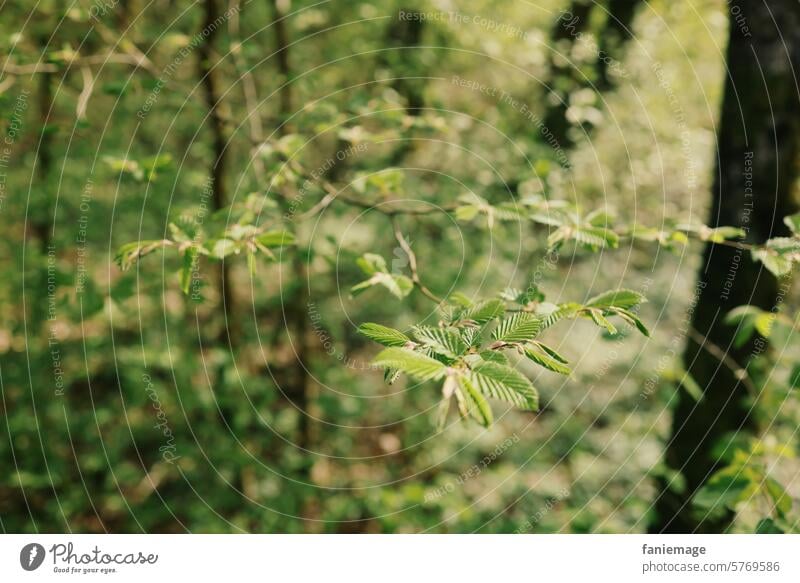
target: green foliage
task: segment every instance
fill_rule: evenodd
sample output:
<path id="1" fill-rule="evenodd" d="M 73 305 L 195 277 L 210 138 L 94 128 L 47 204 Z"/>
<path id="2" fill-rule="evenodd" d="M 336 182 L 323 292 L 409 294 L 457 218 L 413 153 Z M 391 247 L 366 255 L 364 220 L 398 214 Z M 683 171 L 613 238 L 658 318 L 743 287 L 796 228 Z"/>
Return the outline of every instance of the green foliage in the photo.
<path id="1" fill-rule="evenodd" d="M 394 372 L 404 373 L 418 381 L 443 380 L 442 392 L 443 398 L 439 408 L 439 427 L 445 422 L 452 398 L 456 399 L 462 418 L 471 418 L 488 427 L 493 419 L 484 398 L 500 400 L 522 410 L 537 411 L 539 407 L 539 394 L 531 382 L 512 365 L 504 351 L 514 351 L 546 370 L 564 375 L 572 373 L 567 360 L 554 349 L 537 339 L 554 312 L 564 313 L 564 317 L 588 317 L 604 328 L 616 331 L 603 314 L 617 315 L 634 324 L 639 321 L 628 309 L 637 309 L 645 299 L 641 294 L 627 290 L 608 291 L 593 298 L 585 305 L 572 303 L 556 306 L 540 303 L 545 297 L 538 291 L 534 294 L 523 294 L 507 290 L 500 294 L 500 299 L 489 299 L 474 303 L 461 294 L 454 295 L 442 311 L 443 319 L 439 327 L 415 326 L 412 330 L 413 340 L 396 330 L 374 323 L 361 324 L 359 331 L 370 339 L 390 347 L 381 352 L 373 361 L 374 365 L 385 368 L 394 382 Z M 506 306 L 506 302 L 525 307 L 513 308 Z M 636 327 L 646 331 L 641 323 Z"/>
<path id="2" fill-rule="evenodd" d="M 390 293 L 399 299 L 403 298 L 410 294 L 413 289 L 413 282 L 407 277 L 403 275 L 391 274 L 383 257 L 375 254 L 367 253 L 357 260 L 357 264 L 366 275 L 371 277 L 366 280 L 351 287 L 351 294 L 357 295 L 374 286 L 378 285 L 388 289 Z"/>
<path id="3" fill-rule="evenodd" d="M 760 441 L 754 441 L 749 449 L 736 449 L 727 465 L 716 472 L 694 496 L 692 502 L 697 511 L 707 516 L 719 516 L 729 512 L 740 512 L 745 505 L 762 505 L 769 510 L 770 516 L 764 517 L 756 528 L 756 532 L 763 532 L 768 529 L 773 531 L 788 532 L 794 530 L 789 519 L 789 515 L 793 507 L 792 499 L 780 482 L 770 475 L 764 456 L 771 451 L 783 457 L 794 458 L 794 453 L 791 448 L 781 448 L 771 447 Z"/>

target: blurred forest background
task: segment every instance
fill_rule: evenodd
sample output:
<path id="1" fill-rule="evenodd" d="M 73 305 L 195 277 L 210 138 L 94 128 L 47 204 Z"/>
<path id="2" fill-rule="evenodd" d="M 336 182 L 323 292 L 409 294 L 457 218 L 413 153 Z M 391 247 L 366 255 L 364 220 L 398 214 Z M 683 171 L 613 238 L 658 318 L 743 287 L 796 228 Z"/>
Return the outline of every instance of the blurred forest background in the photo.
<path id="1" fill-rule="evenodd" d="M 0 524 L 4 532 L 643 532 L 647 531 L 778 532 L 798 530 L 800 496 L 797 288 L 788 275 L 797 246 L 775 260 L 755 263 L 749 247 L 779 236 L 791 247 L 796 196 L 800 7 L 796 1 L 716 0 L 325 1 L 303 0 L 45 0 L 0 2 L 0 274 Z M 546 332 L 547 342 L 570 360 L 570 376 L 514 361 L 539 391 L 539 412 L 499 407 L 489 428 L 450 416 L 437 432 L 438 386 L 402 379 L 390 385 L 370 362 L 379 348 L 356 330 L 365 321 L 398 328 L 437 323 L 436 297 L 489 298 L 508 288 L 535 290 L 551 303 L 582 302 L 605 290 L 627 288 L 648 297 L 638 314 L 651 336 L 574 319 Z M 522 220 L 509 208 L 521 200 L 543 205 L 563 201 L 631 235 L 631 224 L 651 227 L 624 238 L 547 244 L 555 227 Z M 385 258 L 385 282 L 354 294 L 351 288 L 375 274 L 361 257 L 367 252 Z M 745 230 L 740 244 L 732 232 L 701 230 L 699 224 Z"/>

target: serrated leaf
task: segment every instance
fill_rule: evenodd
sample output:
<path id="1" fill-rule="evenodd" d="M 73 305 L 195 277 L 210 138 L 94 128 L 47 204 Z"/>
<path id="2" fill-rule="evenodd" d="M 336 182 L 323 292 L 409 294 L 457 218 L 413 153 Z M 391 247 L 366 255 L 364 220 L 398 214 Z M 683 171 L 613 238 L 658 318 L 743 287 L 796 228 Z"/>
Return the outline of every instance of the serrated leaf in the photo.
<path id="1" fill-rule="evenodd" d="M 198 256 L 197 248 L 190 247 L 184 252 L 182 267 L 180 273 L 180 286 L 182 291 L 185 295 L 189 294 L 192 277 L 195 269 Z"/>
<path id="2" fill-rule="evenodd" d="M 165 240 L 146 240 L 125 244 L 119 248 L 115 257 L 115 261 L 120 267 L 124 271 L 128 269 L 137 261 L 142 257 L 160 248 L 172 245 L 171 241 Z"/>
<path id="3" fill-rule="evenodd" d="M 541 323 L 539 317 L 532 313 L 526 312 L 517 312 L 502 320 L 491 336 L 493 339 L 500 342 L 515 343 L 527 342 L 535 337 L 541 329 Z"/>
<path id="4" fill-rule="evenodd" d="M 537 364 L 551 371 L 564 375 L 569 376 L 572 372 L 570 368 L 547 354 L 536 350 L 531 346 L 526 346 L 524 349 L 524 354 L 531 360 Z"/>
<path id="5" fill-rule="evenodd" d="M 468 404 L 468 412 L 485 427 L 491 426 L 493 422 L 493 415 L 490 404 L 467 377 L 463 375 L 459 375 L 457 381 L 463 395 Z"/>
<path id="6" fill-rule="evenodd" d="M 561 355 L 553 348 L 541 342 L 537 341 L 533 343 L 533 344 L 546 353 L 552 358 L 563 364 L 568 364 L 568 360 Z"/>
<path id="7" fill-rule="evenodd" d="M 215 241 L 211 249 L 211 256 L 218 259 L 222 259 L 234 253 L 238 248 L 237 244 L 232 239 L 223 238 Z"/>
<path id="8" fill-rule="evenodd" d="M 481 362 L 473 367 L 467 374 L 468 379 L 483 395 L 505 401 L 519 408 L 534 411 L 538 410 L 538 393 L 529 380 L 516 370 L 510 367 L 493 362 Z"/>
<path id="9" fill-rule="evenodd" d="M 473 321 L 479 324 L 483 324 L 489 321 L 502 316 L 505 312 L 505 305 L 500 299 L 492 299 L 481 302 L 465 310 L 459 315 L 459 319 Z"/>
<path id="10" fill-rule="evenodd" d="M 424 346 L 439 354 L 449 358 L 454 359 L 465 353 L 468 347 L 457 332 L 453 329 L 418 326 L 413 329 L 413 333 L 416 339 Z"/>
<path id="11" fill-rule="evenodd" d="M 396 369 L 388 368 L 384 370 L 384 382 L 389 385 L 391 385 L 396 381 L 402 371 Z"/>
<path id="12" fill-rule="evenodd" d="M 390 293 L 399 299 L 402 299 L 409 295 L 413 289 L 413 283 L 408 277 L 400 275 L 393 275 L 383 272 L 376 272 L 367 280 L 351 287 L 351 294 L 356 295 L 376 285 L 380 285 L 388 289 Z"/>
<path id="13" fill-rule="evenodd" d="M 591 298 L 586 304 L 587 307 L 597 308 L 603 310 L 611 308 L 619 308 L 629 310 L 647 301 L 642 294 L 628 289 L 621 289 L 619 290 L 605 292 Z"/>
<path id="14" fill-rule="evenodd" d="M 752 249 L 752 256 L 754 261 L 760 261 L 771 273 L 777 277 L 781 277 L 790 274 L 792 270 L 792 260 L 765 249 L 759 248 Z"/>
<path id="15" fill-rule="evenodd" d="M 635 327 L 646 337 L 650 337 L 650 333 L 648 329 L 637 315 L 632 312 L 628 310 L 622 309 L 615 309 L 613 312 L 622 318 L 627 322 Z"/>
<path id="16" fill-rule="evenodd" d="M 574 316 L 580 307 L 578 304 L 565 304 L 561 306 L 546 302 L 540 304 L 535 313 L 541 318 L 541 329 L 543 330 L 550 327 L 562 319 L 568 317 Z"/>
<path id="17" fill-rule="evenodd" d="M 381 256 L 376 254 L 368 253 L 360 257 L 356 261 L 357 264 L 366 275 L 373 275 L 379 272 L 388 274 L 388 268 L 385 259 Z"/>
<path id="18" fill-rule="evenodd" d="M 447 369 L 446 365 L 430 357 L 406 348 L 390 347 L 380 352 L 373 361 L 374 364 L 383 368 L 388 368 L 397 369 L 420 381 L 434 380 L 442 378 L 445 374 Z"/>
<path id="19" fill-rule="evenodd" d="M 608 333 L 615 336 L 618 332 L 616 328 L 603 314 L 601 310 L 592 308 L 586 311 L 590 317 L 594 322 L 598 326 L 604 328 Z"/>
<path id="20" fill-rule="evenodd" d="M 784 218 L 784 222 L 794 235 L 800 235 L 800 212 L 795 214 L 791 215 Z"/>
<path id="21" fill-rule="evenodd" d="M 494 362 L 505 365 L 509 365 L 509 360 L 507 356 L 501 352 L 494 350 L 486 350 L 479 353 L 480 358 L 485 361 L 490 362 Z"/>
<path id="22" fill-rule="evenodd" d="M 286 231 L 281 231 L 278 230 L 274 231 L 268 231 L 257 236 L 256 239 L 260 244 L 268 248 L 276 248 L 284 246 L 293 245 L 295 242 L 295 237 L 293 233 Z"/>
<path id="23" fill-rule="evenodd" d="M 474 302 L 464 294 L 460 292 L 454 292 L 449 296 L 448 301 L 453 304 L 464 308 L 468 308 L 474 306 Z"/>
<path id="24" fill-rule="evenodd" d="M 401 331 L 374 323 L 365 323 L 358 327 L 358 332 L 374 341 L 389 347 L 400 347 L 405 346 L 412 340 Z"/>

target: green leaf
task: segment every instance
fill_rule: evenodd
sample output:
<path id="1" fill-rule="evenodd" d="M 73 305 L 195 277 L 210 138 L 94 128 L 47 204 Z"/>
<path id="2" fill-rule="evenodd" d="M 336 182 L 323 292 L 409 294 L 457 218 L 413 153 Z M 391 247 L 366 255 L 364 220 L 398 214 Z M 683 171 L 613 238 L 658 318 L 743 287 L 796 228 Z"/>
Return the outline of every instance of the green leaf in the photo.
<path id="1" fill-rule="evenodd" d="M 537 351 L 531 345 L 524 347 L 524 354 L 531 360 L 537 364 L 551 371 L 564 375 L 570 375 L 572 371 L 569 367 L 545 353 Z"/>
<path id="2" fill-rule="evenodd" d="M 493 350 L 486 350 L 479 353 L 480 358 L 485 361 L 490 362 L 495 362 L 504 365 L 509 365 L 509 360 L 507 356 L 501 352 Z"/>
<path id="3" fill-rule="evenodd" d="M 619 236 L 611 230 L 605 228 L 599 227 L 582 226 L 575 228 L 572 232 L 572 236 L 579 244 L 592 250 L 607 248 L 614 248 L 618 247 L 619 241 Z"/>
<path id="4" fill-rule="evenodd" d="M 189 247 L 185 252 L 183 256 L 183 262 L 180 274 L 180 286 L 182 291 L 185 295 L 189 294 L 192 277 L 195 270 L 198 256 L 198 250 L 194 247 Z"/>
<path id="5" fill-rule="evenodd" d="M 732 239 L 740 239 L 746 237 L 746 232 L 740 228 L 725 226 L 714 228 L 701 228 L 700 235 L 701 240 L 716 243 L 720 243 Z"/>
<path id="6" fill-rule="evenodd" d="M 615 336 L 618 332 L 616 328 L 603 314 L 599 309 L 588 309 L 587 312 L 591 319 L 600 327 L 604 328 L 608 333 Z"/>
<path id="7" fill-rule="evenodd" d="M 120 247 L 115 257 L 115 261 L 120 267 L 124 271 L 130 268 L 138 259 L 160 248 L 171 245 L 171 242 L 167 240 L 146 240 L 126 244 Z"/>
<path id="8" fill-rule="evenodd" d="M 416 339 L 424 346 L 439 354 L 449 358 L 454 359 L 463 354 L 467 351 L 467 346 L 456 331 L 452 329 L 418 326 L 413 329 L 413 333 Z"/>
<path id="9" fill-rule="evenodd" d="M 612 308 L 617 308 L 629 310 L 647 301 L 643 295 L 637 292 L 626 289 L 613 291 L 607 291 L 591 298 L 586 304 L 587 307 L 597 308 L 604 310 Z"/>
<path id="10" fill-rule="evenodd" d="M 545 352 L 552 358 L 563 364 L 568 364 L 568 360 L 561 355 L 553 348 L 541 342 L 537 341 L 532 343 Z"/>
<path id="11" fill-rule="evenodd" d="M 236 242 L 230 239 L 223 238 L 215 241 L 211 249 L 211 256 L 221 260 L 234 253 L 238 249 Z"/>
<path id="12" fill-rule="evenodd" d="M 796 389 L 800 388 L 800 364 L 796 364 L 792 370 L 789 377 L 789 388 Z"/>
<path id="13" fill-rule="evenodd" d="M 800 235 L 800 212 L 795 214 L 791 215 L 784 218 L 784 222 L 795 235 Z"/>
<path id="14" fill-rule="evenodd" d="M 635 327 L 646 337 L 650 337 L 650 333 L 648 329 L 637 315 L 630 311 L 620 308 L 613 311 L 624 320 Z"/>
<path id="15" fill-rule="evenodd" d="M 771 518 L 765 518 L 760 520 L 755 529 L 755 534 L 784 534 L 785 531 L 780 528 Z"/>
<path id="16" fill-rule="evenodd" d="M 468 379 L 483 395 L 505 401 L 519 408 L 535 411 L 538 410 L 538 393 L 529 380 L 513 368 L 493 362 L 481 362 L 473 367 L 467 374 Z"/>
<path id="17" fill-rule="evenodd" d="M 460 388 L 468 404 L 468 412 L 485 427 L 491 426 L 493 422 L 493 415 L 490 404 L 466 376 L 459 375 L 457 380 Z"/>
<path id="18" fill-rule="evenodd" d="M 751 339 L 755 330 L 755 318 L 764 313 L 761 309 L 754 306 L 744 305 L 746 306 L 740 306 L 730 311 L 725 318 L 725 323 L 737 326 L 734 339 L 734 346 L 738 348 L 742 347 L 745 343 Z"/>
<path id="19" fill-rule="evenodd" d="M 729 510 L 735 510 L 737 504 L 745 498 L 751 485 L 751 481 L 740 473 L 727 473 L 723 470 L 713 476 L 706 485 L 701 488 L 693 498 L 693 504 L 711 515 L 718 516 Z"/>
<path id="20" fill-rule="evenodd" d="M 453 304 L 459 306 L 463 308 L 468 308 L 474 306 L 474 302 L 464 294 L 460 292 L 454 292 L 449 296 L 448 301 Z"/>
<path id="21" fill-rule="evenodd" d="M 373 286 L 380 285 L 386 288 L 398 299 L 402 299 L 409 295 L 413 289 L 413 283 L 408 277 L 401 275 L 393 275 L 383 272 L 375 272 L 370 279 L 355 285 L 351 289 L 351 294 L 356 295 Z"/>
<path id="22" fill-rule="evenodd" d="M 752 250 L 752 256 L 754 261 L 760 261 L 771 273 L 777 277 L 781 277 L 790 274 L 792 270 L 792 263 L 791 259 L 786 258 L 762 248 L 756 248 Z"/>
<path id="23" fill-rule="evenodd" d="M 361 268 L 364 273 L 368 275 L 372 275 L 379 272 L 384 273 L 389 273 L 385 259 L 381 256 L 376 254 L 367 253 L 356 260 L 357 265 Z"/>
<path id="24" fill-rule="evenodd" d="M 770 338 L 777 315 L 771 312 L 763 312 L 754 318 L 753 324 L 757 332 L 766 339 Z"/>
<path id="25" fill-rule="evenodd" d="M 383 368 L 388 368 L 397 369 L 420 381 L 434 380 L 444 377 L 447 369 L 446 365 L 430 357 L 406 348 L 390 347 L 379 353 L 373 361 L 374 364 Z"/>
<path id="26" fill-rule="evenodd" d="M 495 341 L 510 343 L 521 343 L 526 342 L 532 339 L 538 334 L 541 329 L 541 323 L 539 317 L 532 313 L 526 312 L 517 312 L 506 318 L 501 321 L 491 336 Z"/>
<path id="27" fill-rule="evenodd" d="M 405 346 L 411 341 L 410 338 L 398 330 L 374 323 L 364 323 L 358 328 L 358 332 L 374 341 L 389 347 L 400 347 Z"/>
<path id="28" fill-rule="evenodd" d="M 772 478 L 767 477 L 764 484 L 765 489 L 767 493 L 772 500 L 774 504 L 775 509 L 780 517 L 785 517 L 791 511 L 792 505 L 792 500 L 781 484 Z"/>
<path id="29" fill-rule="evenodd" d="M 476 217 L 479 212 L 479 208 L 474 205 L 467 205 L 458 207 L 455 211 L 455 218 L 460 221 L 466 222 L 470 221 Z"/>
<path id="30" fill-rule="evenodd" d="M 459 319 L 464 320 L 472 321 L 478 324 L 483 324 L 501 316 L 505 313 L 505 306 L 501 299 L 491 299 L 479 303 L 471 307 L 464 311 L 459 315 Z"/>
<path id="31" fill-rule="evenodd" d="M 573 303 L 560 305 L 544 302 L 537 307 L 536 314 L 542 319 L 541 330 L 547 329 L 562 319 L 571 317 L 578 313 L 581 306 Z"/>
<path id="32" fill-rule="evenodd" d="M 286 231 L 280 231 L 276 230 L 274 231 L 269 231 L 261 234 L 256 237 L 256 241 L 267 248 L 276 248 L 295 244 L 295 237 L 293 233 Z"/>

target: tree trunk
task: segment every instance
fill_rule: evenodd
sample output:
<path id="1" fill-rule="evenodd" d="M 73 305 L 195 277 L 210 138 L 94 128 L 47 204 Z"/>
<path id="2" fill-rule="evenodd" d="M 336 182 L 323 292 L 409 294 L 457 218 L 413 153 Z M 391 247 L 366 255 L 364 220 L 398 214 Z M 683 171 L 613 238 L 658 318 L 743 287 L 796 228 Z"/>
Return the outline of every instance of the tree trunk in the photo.
<path id="1" fill-rule="evenodd" d="M 800 61 L 800 4 L 795 0 L 742 0 L 730 5 L 732 10 L 727 59 L 728 70 L 718 133 L 718 170 L 715 178 L 710 226 L 731 225 L 746 229 L 748 242 L 759 243 L 783 233 L 782 218 L 793 211 L 792 191 L 800 136 L 800 112 L 796 74 Z M 705 392 L 698 403 L 683 389 L 679 394 L 665 459 L 669 467 L 685 476 L 686 489 L 679 494 L 662 482 L 662 491 L 656 502 L 657 515 L 650 529 L 656 532 L 721 532 L 732 518 L 712 519 L 693 512 L 690 499 L 719 466 L 711 451 L 729 433 L 753 430 L 754 420 L 750 412 L 751 401 L 741 379 L 702 343 L 703 338 L 720 348 L 744 370 L 758 352 L 753 341 L 740 348 L 733 348 L 735 327 L 723 323 L 728 311 L 748 303 L 770 311 L 777 301 L 778 281 L 758 263 L 754 263 L 745 251 L 708 243 L 699 275 L 699 296 L 690 321 L 696 333 L 688 339 L 684 359 L 687 369 Z"/>
<path id="2" fill-rule="evenodd" d="M 219 26 L 220 13 L 216 0 L 205 0 L 203 28 L 200 33 L 204 38 L 198 47 L 198 72 L 208 113 L 208 119 L 212 137 L 213 162 L 210 173 L 213 211 L 218 211 L 226 207 L 227 201 L 225 186 L 225 179 L 227 167 L 227 144 L 224 121 L 220 111 L 220 91 L 218 85 L 218 73 L 212 66 L 215 40 Z M 237 346 L 241 335 L 231 282 L 230 264 L 226 259 L 222 259 L 218 266 L 218 285 L 222 303 L 225 322 L 219 334 L 219 341 L 232 347 Z"/>
<path id="3" fill-rule="evenodd" d="M 550 94 L 557 98 L 549 103 L 545 116 L 545 124 L 558 142 L 566 151 L 575 146 L 570 136 L 571 123 L 567 117 L 570 94 L 581 88 L 591 87 L 600 94 L 615 87 L 613 79 L 609 74 L 609 64 L 621 59 L 622 50 L 631 36 L 631 27 L 641 0 L 608 0 L 595 2 L 590 0 L 573 0 L 567 9 L 560 13 L 551 32 L 551 41 L 554 51 L 560 52 L 568 57 L 572 46 L 580 37 L 588 32 L 593 11 L 602 13 L 606 19 L 605 24 L 597 36 L 597 54 L 594 66 L 596 79 L 588 79 L 571 63 L 562 63 L 551 55 L 548 78 Z"/>

